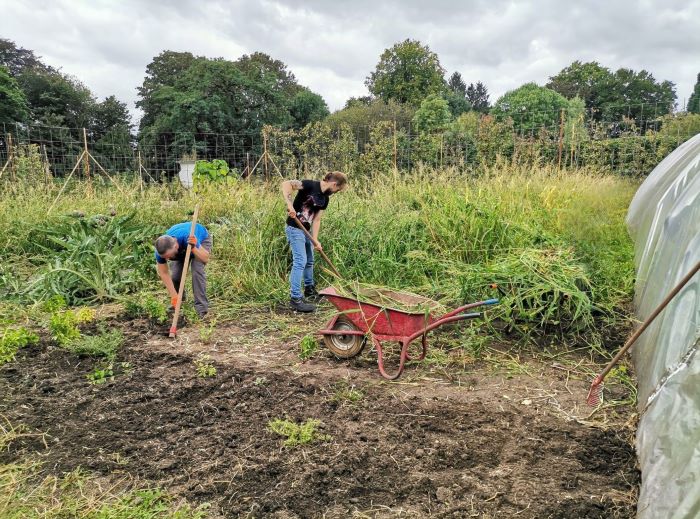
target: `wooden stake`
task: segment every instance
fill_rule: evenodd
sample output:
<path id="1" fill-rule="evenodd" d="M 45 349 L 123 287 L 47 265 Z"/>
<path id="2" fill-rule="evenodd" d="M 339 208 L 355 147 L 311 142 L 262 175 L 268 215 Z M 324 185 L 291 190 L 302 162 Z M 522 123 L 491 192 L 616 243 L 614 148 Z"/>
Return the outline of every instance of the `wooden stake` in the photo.
<path id="1" fill-rule="evenodd" d="M 561 110 L 560 121 L 559 141 L 558 144 L 558 169 L 561 169 L 562 156 L 563 148 L 564 126 L 565 116 L 565 110 L 563 109 Z"/>
<path id="2" fill-rule="evenodd" d="M 89 182 L 90 180 L 90 167 L 89 160 L 90 156 L 88 150 L 86 128 L 83 128 L 84 153 L 83 156 L 83 169 L 84 175 Z"/>
<path id="3" fill-rule="evenodd" d="M 140 150 L 137 150 L 138 166 L 140 190 L 142 194 L 143 192 L 143 186 L 142 167 L 143 169 L 141 155 Z"/>
<path id="4" fill-rule="evenodd" d="M 75 171 L 76 171 L 82 160 L 85 153 L 84 150 L 78 158 L 75 165 L 66 179 L 61 189 L 51 205 L 46 213 L 49 214 L 57 202 L 63 192 L 66 188 Z"/>
<path id="5" fill-rule="evenodd" d="M 264 158 L 264 172 L 266 182 L 269 178 L 268 173 L 268 166 L 267 159 L 268 161 L 267 152 L 267 133 L 264 129 L 263 132 L 263 139 L 264 149 L 263 154 L 261 158 Z"/>
<path id="6" fill-rule="evenodd" d="M 51 177 L 50 166 L 47 154 L 45 145 L 43 144 L 41 145 L 42 155 L 44 165 L 45 183 L 48 184 Z"/>
<path id="7" fill-rule="evenodd" d="M 12 139 L 11 134 L 6 134 L 6 139 L 8 154 L 8 158 L 2 169 L 0 172 L 0 179 L 1 179 L 6 169 L 10 166 L 13 161 Z"/>
<path id="8" fill-rule="evenodd" d="M 172 338 L 176 337 L 177 331 L 177 326 L 181 305 L 188 269 L 192 246 L 188 243 L 180 282 L 174 314 L 173 321 L 169 333 L 169 337 Z M 190 232 L 190 236 L 194 235 L 199 211 L 199 205 L 196 205 L 194 211 Z"/>
<path id="9" fill-rule="evenodd" d="M 396 124 L 396 120 L 394 120 L 393 123 L 393 159 L 395 173 L 397 170 L 397 143 Z"/>

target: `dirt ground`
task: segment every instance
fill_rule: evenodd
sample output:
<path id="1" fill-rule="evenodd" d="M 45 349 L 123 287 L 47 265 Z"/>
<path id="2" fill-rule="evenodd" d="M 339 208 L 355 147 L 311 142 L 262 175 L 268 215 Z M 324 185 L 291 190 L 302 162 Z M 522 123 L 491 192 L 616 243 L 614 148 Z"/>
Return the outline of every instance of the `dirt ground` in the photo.
<path id="1" fill-rule="evenodd" d="M 304 363 L 297 357 L 300 336 L 319 328 L 324 318 L 260 313 L 234 325 L 186 327 L 174 341 L 164 337 L 167 328 L 140 321 L 110 323 L 123 329 L 127 339 L 115 363 L 115 377 L 105 384 L 93 385 L 86 378 L 97 362 L 76 357 L 42 340 L 40 345 L 22 350 L 16 361 L 0 368 L 0 413 L 16 424 L 22 423 L 45 436 L 25 438 L 0 455 L 0 463 L 32 455 L 42 460 L 45 472 L 59 474 L 80 467 L 108 477 L 128 476 L 159 485 L 194 504 L 209 502 L 211 517 L 337 518 L 352 517 L 598 518 L 634 517 L 639 476 L 631 443 L 633 410 L 621 407 L 592 414 L 584 403 L 588 382 L 581 369 L 589 359 L 570 354 L 544 359 L 494 350 L 486 359 L 412 365 L 397 383 L 382 380 L 371 350 L 350 361 L 336 361 L 323 349 Z M 267 423 L 274 418 L 318 419 L 328 440 L 294 448 L 284 447 L 282 438 L 268 430 Z M 208 354 L 218 373 L 210 378 L 199 377 L 193 361 L 203 354 Z M 452 331 L 441 329 L 431 335 L 431 345 L 439 350 Z M 356 401 L 344 398 L 349 387 L 362 393 Z"/>

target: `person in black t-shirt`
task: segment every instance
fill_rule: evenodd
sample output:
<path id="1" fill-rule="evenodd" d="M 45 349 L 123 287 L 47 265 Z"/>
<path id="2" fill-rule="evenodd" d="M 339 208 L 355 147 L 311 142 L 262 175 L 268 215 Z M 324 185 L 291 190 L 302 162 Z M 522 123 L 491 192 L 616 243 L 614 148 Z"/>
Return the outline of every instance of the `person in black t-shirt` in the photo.
<path id="1" fill-rule="evenodd" d="M 288 213 L 286 224 L 286 235 L 292 251 L 293 259 L 292 269 L 290 275 L 290 305 L 295 310 L 303 312 L 311 312 L 315 310 L 315 306 L 305 301 L 303 297 L 314 298 L 318 296 L 313 277 L 314 249 L 322 251 L 322 247 L 318 239 L 321 217 L 329 202 L 329 198 L 332 194 L 342 191 L 347 185 L 347 177 L 342 172 L 332 172 L 325 175 L 321 181 L 307 180 L 290 180 L 282 182 L 282 193 L 287 205 Z M 308 238 L 295 222 L 295 216 L 312 235 L 313 241 Z M 304 287 L 303 296 L 301 290 L 302 280 Z M 296 195 L 292 201 L 293 191 L 297 191 Z"/>

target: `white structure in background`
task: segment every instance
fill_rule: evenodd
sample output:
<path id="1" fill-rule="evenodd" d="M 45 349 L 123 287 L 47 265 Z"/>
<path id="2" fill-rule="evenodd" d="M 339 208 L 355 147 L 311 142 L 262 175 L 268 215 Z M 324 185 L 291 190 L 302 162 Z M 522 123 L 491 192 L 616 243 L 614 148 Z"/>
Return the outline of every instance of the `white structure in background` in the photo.
<path id="1" fill-rule="evenodd" d="M 700 274 L 696 274 L 644 333 L 632 349 L 632 353 L 638 380 L 639 423 L 636 444 L 642 475 L 638 512 L 638 519 L 700 519 L 700 355 L 696 352 L 700 344 Z M 660 163 L 641 186 L 631 203 L 627 217 L 627 224 L 635 244 L 635 259 L 637 267 L 637 281 L 635 289 L 636 316 L 640 321 L 646 318 L 676 284 L 700 259 L 700 133 L 682 145 Z"/>
<path id="2" fill-rule="evenodd" d="M 182 186 L 188 189 L 193 186 L 193 172 L 195 167 L 196 161 L 189 159 L 183 159 L 179 161 L 180 168 L 179 177 Z"/>

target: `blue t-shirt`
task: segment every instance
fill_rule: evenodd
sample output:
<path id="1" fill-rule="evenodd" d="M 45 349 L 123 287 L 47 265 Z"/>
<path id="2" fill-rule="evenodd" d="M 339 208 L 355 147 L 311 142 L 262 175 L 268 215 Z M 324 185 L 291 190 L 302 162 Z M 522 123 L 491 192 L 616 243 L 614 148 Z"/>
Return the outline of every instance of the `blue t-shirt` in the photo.
<path id="1" fill-rule="evenodd" d="M 191 226 L 191 222 L 185 222 L 172 226 L 165 234 L 172 237 L 177 240 L 179 247 L 176 257 L 172 258 L 172 261 L 183 261 L 186 254 L 187 242 L 190 232 Z M 196 224 L 194 234 L 197 241 L 196 248 L 200 247 L 202 241 L 209 237 L 209 234 L 206 228 L 200 224 Z M 160 264 L 166 264 L 167 260 L 161 257 L 156 250 L 155 255 L 156 262 Z"/>

